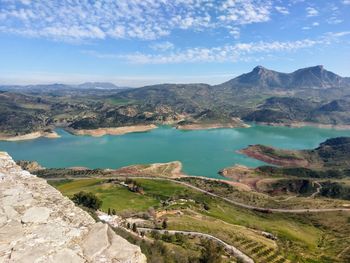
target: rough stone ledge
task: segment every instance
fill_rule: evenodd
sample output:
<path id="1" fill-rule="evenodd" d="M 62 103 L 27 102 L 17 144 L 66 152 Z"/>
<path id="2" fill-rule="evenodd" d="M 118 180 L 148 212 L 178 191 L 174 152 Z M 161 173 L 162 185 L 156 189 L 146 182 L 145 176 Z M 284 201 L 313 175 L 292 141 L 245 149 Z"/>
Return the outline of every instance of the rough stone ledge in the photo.
<path id="1" fill-rule="evenodd" d="M 82 262 L 105 263 L 111 262 L 140 263 L 147 262 L 145 257 L 138 246 L 133 245 L 113 232 L 108 225 L 101 223 L 96 223 L 89 214 L 74 205 L 74 203 L 48 184 L 45 180 L 39 178 L 21 169 L 7 153 L 0 152 L 0 262 L 9 263 L 54 263 L 78 263 Z"/>

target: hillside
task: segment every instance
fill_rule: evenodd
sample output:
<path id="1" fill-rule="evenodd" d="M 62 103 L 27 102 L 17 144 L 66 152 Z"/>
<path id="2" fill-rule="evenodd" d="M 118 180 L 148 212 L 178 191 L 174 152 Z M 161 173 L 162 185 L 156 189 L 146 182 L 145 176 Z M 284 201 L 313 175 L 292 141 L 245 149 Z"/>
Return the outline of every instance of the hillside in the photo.
<path id="1" fill-rule="evenodd" d="M 343 78 L 319 66 L 301 69 L 291 73 L 282 73 L 259 66 L 251 71 L 222 84 L 213 86 L 205 84 L 162 84 L 132 89 L 121 89 L 109 83 L 85 83 L 78 86 L 74 86 L 59 84 L 23 86 L 0 86 L 0 117 L 1 139 L 8 137 L 36 132 L 49 132 L 58 127 L 80 130 L 151 124 L 168 124 L 189 129 L 220 127 L 242 127 L 246 126 L 241 121 L 283 125 L 324 125 L 350 127 L 350 83 L 349 78 Z"/>
<path id="2" fill-rule="evenodd" d="M 350 169 L 350 137 L 340 137 L 326 140 L 326 141 L 320 144 L 320 146 L 312 150 L 284 150 L 262 145 L 254 145 L 240 151 L 249 156 L 263 161 L 272 164 L 284 167 L 303 167 L 313 169 Z"/>
<path id="3" fill-rule="evenodd" d="M 255 168 L 236 166 L 224 168 L 218 173 L 238 183 L 255 191 L 275 196 L 292 195 L 285 199 L 288 200 L 297 196 L 307 196 L 313 200 L 317 196 L 342 200 L 350 200 L 350 186 L 349 182 L 350 174 L 350 139 L 348 136 L 329 139 L 322 143 L 317 148 L 310 150 L 294 150 L 278 149 L 273 147 L 262 145 L 252 145 L 239 151 L 248 156 L 266 162 L 275 166 L 266 165 Z"/>

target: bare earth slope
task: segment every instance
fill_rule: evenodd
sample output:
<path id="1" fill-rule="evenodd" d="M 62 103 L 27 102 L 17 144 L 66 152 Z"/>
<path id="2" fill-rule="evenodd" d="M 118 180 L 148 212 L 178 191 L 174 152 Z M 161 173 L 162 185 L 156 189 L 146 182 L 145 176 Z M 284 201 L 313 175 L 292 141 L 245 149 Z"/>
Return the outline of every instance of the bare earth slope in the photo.
<path id="1" fill-rule="evenodd" d="M 88 213 L 75 206 L 73 202 L 67 198 L 62 196 L 60 192 L 49 185 L 46 181 L 35 176 L 17 166 L 10 156 L 6 153 L 0 152 L 0 262 L 8 263 L 13 262 L 55 262 L 59 263 L 66 262 L 120 262 L 137 263 L 146 262 L 146 258 L 141 252 L 140 248 L 130 243 L 116 234 L 105 224 L 95 222 Z"/>
<path id="2" fill-rule="evenodd" d="M 329 139 L 322 143 L 316 148 L 312 150 L 284 150 L 262 145 L 252 145 L 240 151 L 242 153 L 250 157 L 272 164 L 284 167 L 305 167 L 315 169 L 349 169 L 350 165 L 350 137 L 339 137 Z"/>

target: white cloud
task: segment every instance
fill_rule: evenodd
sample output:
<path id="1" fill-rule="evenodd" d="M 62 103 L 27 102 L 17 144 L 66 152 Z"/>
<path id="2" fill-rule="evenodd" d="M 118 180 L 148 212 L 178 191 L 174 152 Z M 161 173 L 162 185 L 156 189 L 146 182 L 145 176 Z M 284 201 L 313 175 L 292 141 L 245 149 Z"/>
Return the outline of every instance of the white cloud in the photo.
<path id="1" fill-rule="evenodd" d="M 229 32 L 230 35 L 235 39 L 239 39 L 240 37 L 240 32 L 241 32 L 239 27 L 232 27 L 228 26 L 227 28 Z"/>
<path id="2" fill-rule="evenodd" d="M 174 44 L 168 41 L 163 42 L 155 43 L 149 46 L 154 50 L 159 51 L 165 51 L 170 50 L 174 48 Z"/>
<path id="3" fill-rule="evenodd" d="M 342 19 L 335 17 L 330 17 L 330 18 L 326 20 L 328 24 L 334 25 L 342 23 L 343 21 Z"/>
<path id="4" fill-rule="evenodd" d="M 38 0 L 34 1 L 28 0 L 0 0 L 0 32 L 4 32 L 37 37 L 42 37 L 61 40 L 73 40 L 115 38 L 132 38 L 148 40 L 156 39 L 170 34 L 174 30 L 178 29 L 187 30 L 205 30 L 226 29 L 228 33 L 238 37 L 239 30 L 231 30 L 246 24 L 265 22 L 269 20 L 272 7 L 272 0 L 142 0 L 120 0 L 116 1 L 106 0 L 89 1 L 85 0 Z"/>
<path id="5" fill-rule="evenodd" d="M 31 0 L 21 0 L 21 3 L 25 5 L 29 5 L 31 2 Z"/>
<path id="6" fill-rule="evenodd" d="M 171 50 L 170 52 L 163 54 L 134 53 L 128 54 L 103 54 L 93 51 L 84 51 L 82 52 L 99 58 L 108 59 L 121 59 L 127 62 L 137 64 L 164 64 L 185 63 L 208 62 L 236 62 L 253 60 L 263 55 L 269 55 L 280 52 L 290 52 L 302 49 L 310 48 L 319 45 L 328 45 L 333 42 L 337 42 L 342 37 L 350 35 L 350 31 L 345 31 L 341 32 L 331 32 L 324 35 L 318 39 L 305 39 L 294 41 L 279 41 L 267 42 L 263 41 L 246 43 L 239 43 L 232 45 L 227 45 L 210 48 L 203 48 L 199 47 L 180 50 Z"/>
<path id="7" fill-rule="evenodd" d="M 285 7 L 281 6 L 276 6 L 275 8 L 278 12 L 282 14 L 287 15 L 289 14 L 289 10 Z"/>
<path id="8" fill-rule="evenodd" d="M 303 26 L 302 29 L 305 30 L 309 30 L 313 28 L 311 27 L 317 27 L 321 24 L 318 22 L 313 22 L 311 25 L 307 26 Z"/>
<path id="9" fill-rule="evenodd" d="M 307 7 L 306 9 L 307 15 L 308 17 L 312 17 L 317 16 L 319 15 L 319 11 L 316 9 L 312 7 Z"/>
<path id="10" fill-rule="evenodd" d="M 343 4 L 350 5 L 350 0 L 343 0 L 343 2 L 342 0 Z"/>

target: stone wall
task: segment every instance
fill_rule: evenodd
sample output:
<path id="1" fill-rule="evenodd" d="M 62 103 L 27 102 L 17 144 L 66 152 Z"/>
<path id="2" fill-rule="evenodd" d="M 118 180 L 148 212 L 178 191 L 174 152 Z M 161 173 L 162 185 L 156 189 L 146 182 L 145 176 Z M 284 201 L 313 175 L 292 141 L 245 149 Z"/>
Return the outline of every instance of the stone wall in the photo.
<path id="1" fill-rule="evenodd" d="M 8 263 L 13 262 L 17 263 L 50 262 L 64 263 L 77 262 L 111 262 L 144 263 L 146 259 L 138 246 L 133 245 L 113 232 L 106 224 L 95 222 L 88 213 L 75 206 L 73 202 L 51 186 L 44 180 L 33 175 L 17 166 L 10 156 L 6 153 L 0 152 L 0 262 Z"/>

